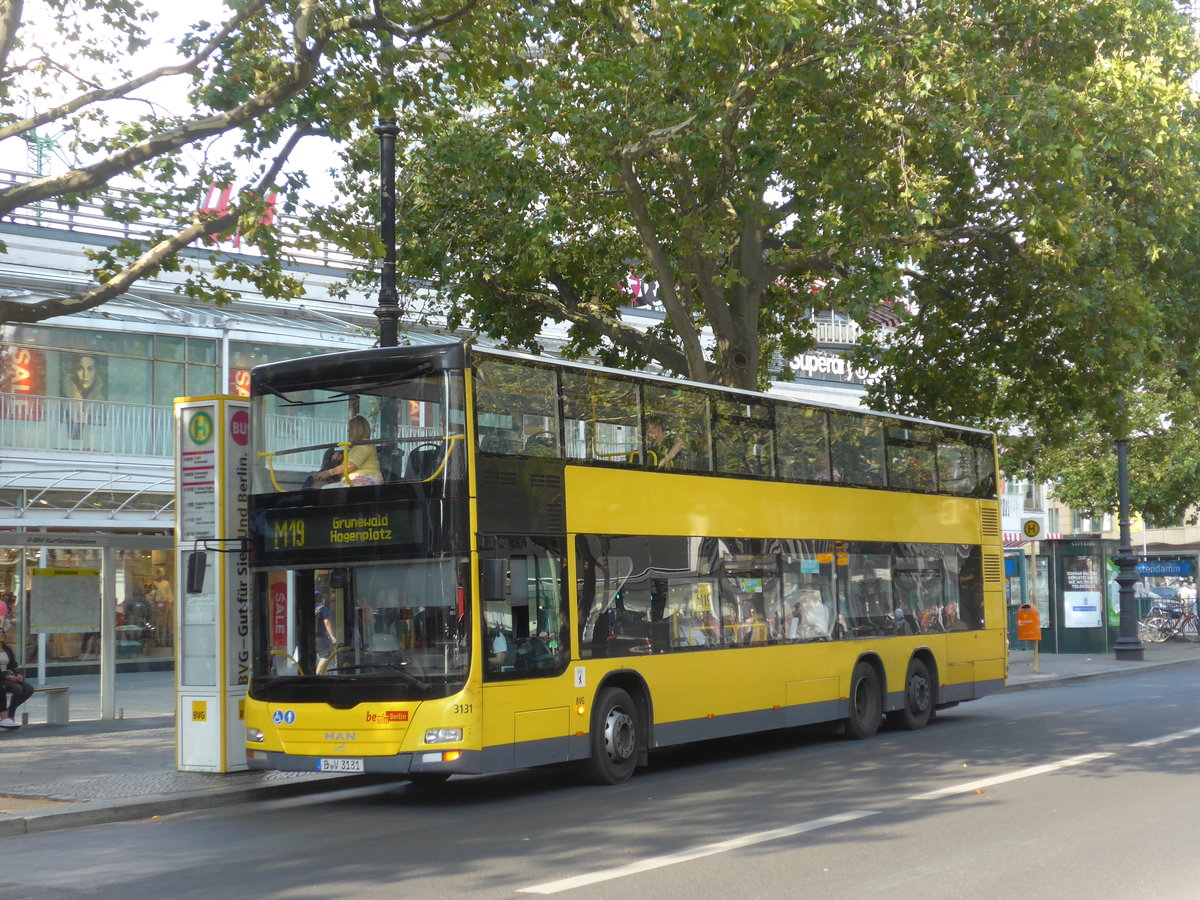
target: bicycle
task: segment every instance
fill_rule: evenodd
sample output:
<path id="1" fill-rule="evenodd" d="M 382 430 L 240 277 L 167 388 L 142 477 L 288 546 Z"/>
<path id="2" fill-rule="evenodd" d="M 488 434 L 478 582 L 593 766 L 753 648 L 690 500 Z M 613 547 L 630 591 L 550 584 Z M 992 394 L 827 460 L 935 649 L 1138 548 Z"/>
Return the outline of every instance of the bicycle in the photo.
<path id="1" fill-rule="evenodd" d="M 1148 615 L 1138 622 L 1139 639 L 1149 642 L 1163 642 L 1171 638 L 1177 638 L 1191 642 L 1200 641 L 1200 620 L 1190 607 L 1185 611 L 1183 602 L 1164 601 L 1151 608 Z"/>

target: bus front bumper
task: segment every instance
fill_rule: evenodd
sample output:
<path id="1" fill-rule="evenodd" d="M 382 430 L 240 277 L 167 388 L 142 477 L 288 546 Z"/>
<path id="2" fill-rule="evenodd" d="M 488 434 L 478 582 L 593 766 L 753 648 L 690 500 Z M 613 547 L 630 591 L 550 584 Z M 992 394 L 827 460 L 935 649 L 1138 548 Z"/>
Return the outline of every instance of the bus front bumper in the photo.
<path id="1" fill-rule="evenodd" d="M 477 774 L 481 772 L 482 754 L 478 751 L 422 751 L 401 753 L 393 756 L 325 757 L 294 755 L 252 748 L 247 748 L 248 769 L 333 774 Z"/>

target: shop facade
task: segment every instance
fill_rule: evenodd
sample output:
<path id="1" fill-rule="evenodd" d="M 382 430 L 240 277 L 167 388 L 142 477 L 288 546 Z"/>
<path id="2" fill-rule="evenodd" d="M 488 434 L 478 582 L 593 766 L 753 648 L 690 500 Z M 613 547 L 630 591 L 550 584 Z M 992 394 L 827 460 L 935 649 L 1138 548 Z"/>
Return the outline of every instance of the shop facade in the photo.
<path id="1" fill-rule="evenodd" d="M 370 339 L 349 329 L 297 327 L 296 322 L 262 322 L 263 317 L 220 316 L 220 327 L 154 320 L 145 309 L 122 302 L 107 311 L 106 322 L 74 321 L 0 327 L 0 604 L 0 624 L 7 626 L 25 665 L 47 676 L 99 671 L 101 610 L 112 610 L 117 628 L 110 648 L 118 670 L 172 666 L 174 657 L 173 610 L 176 582 L 171 553 L 174 532 L 173 403 L 176 396 L 248 393 L 248 371 L 260 363 L 370 345 Z M 85 613 L 81 621 L 58 621 L 54 616 Z"/>
<path id="2" fill-rule="evenodd" d="M 320 298 L 292 306 L 250 300 L 221 307 L 181 300 L 168 284 L 150 283 L 94 311 L 27 324 L 0 325 L 0 619 L 27 670 L 45 677 L 174 666 L 174 607 L 177 585 L 172 550 L 174 539 L 174 398 L 248 392 L 249 372 L 255 365 L 372 345 L 374 318 L 367 303 L 342 305 L 339 316 L 322 310 Z M 4 238 L 26 266 L 0 274 L 0 289 L 9 297 L 37 298 L 66 290 L 78 275 L 62 264 L 65 256 L 85 272 L 84 245 L 68 236 L 52 237 L 48 229 L 11 232 L 6 224 Z M 332 283 L 340 272 L 311 272 L 317 282 Z"/>
<path id="3" fill-rule="evenodd" d="M 176 580 L 173 557 L 173 538 L 168 534 L 126 534 L 114 532 L 73 532 L 57 531 L 0 533 L 0 599 L 4 600 L 2 623 L 27 672 L 36 672 L 40 679 L 53 675 L 78 674 L 97 670 L 102 654 L 111 654 L 119 670 L 141 670 L 172 667 L 174 655 L 174 592 Z"/>

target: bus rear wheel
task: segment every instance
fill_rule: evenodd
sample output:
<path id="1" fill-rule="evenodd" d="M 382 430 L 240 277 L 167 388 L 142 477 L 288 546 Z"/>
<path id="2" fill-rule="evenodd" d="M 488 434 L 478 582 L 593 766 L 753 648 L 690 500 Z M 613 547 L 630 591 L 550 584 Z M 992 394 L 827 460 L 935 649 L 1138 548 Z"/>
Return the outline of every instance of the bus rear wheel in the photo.
<path id="1" fill-rule="evenodd" d="M 591 755 L 584 772 L 593 783 L 615 785 L 624 783 L 630 778 L 637 764 L 640 733 L 636 707 L 628 693 L 621 688 L 606 688 L 599 694 L 594 710 L 591 733 Z"/>
<path id="2" fill-rule="evenodd" d="M 845 722 L 845 730 L 848 737 L 858 740 L 870 738 L 877 732 L 882 720 L 882 707 L 881 686 L 879 676 L 875 668 L 867 662 L 859 662 L 854 668 L 851 678 L 849 697 L 849 714 Z"/>
<path id="3" fill-rule="evenodd" d="M 889 720 L 893 726 L 905 730 L 915 730 L 925 727 L 929 722 L 934 712 L 934 687 L 928 666 L 922 659 L 915 658 L 910 661 L 906 677 L 904 699 L 902 708 L 889 714 Z"/>

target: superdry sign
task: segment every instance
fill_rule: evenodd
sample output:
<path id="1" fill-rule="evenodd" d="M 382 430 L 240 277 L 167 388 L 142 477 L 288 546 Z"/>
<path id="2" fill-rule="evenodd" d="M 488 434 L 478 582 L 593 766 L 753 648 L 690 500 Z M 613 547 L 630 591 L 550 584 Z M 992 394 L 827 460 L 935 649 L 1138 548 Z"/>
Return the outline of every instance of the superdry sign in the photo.
<path id="1" fill-rule="evenodd" d="M 798 377 L 802 378 L 840 383 L 865 385 L 871 383 L 873 376 L 869 370 L 862 368 L 854 368 L 846 358 L 836 353 L 817 349 L 800 355 L 790 361 L 789 367 Z"/>

